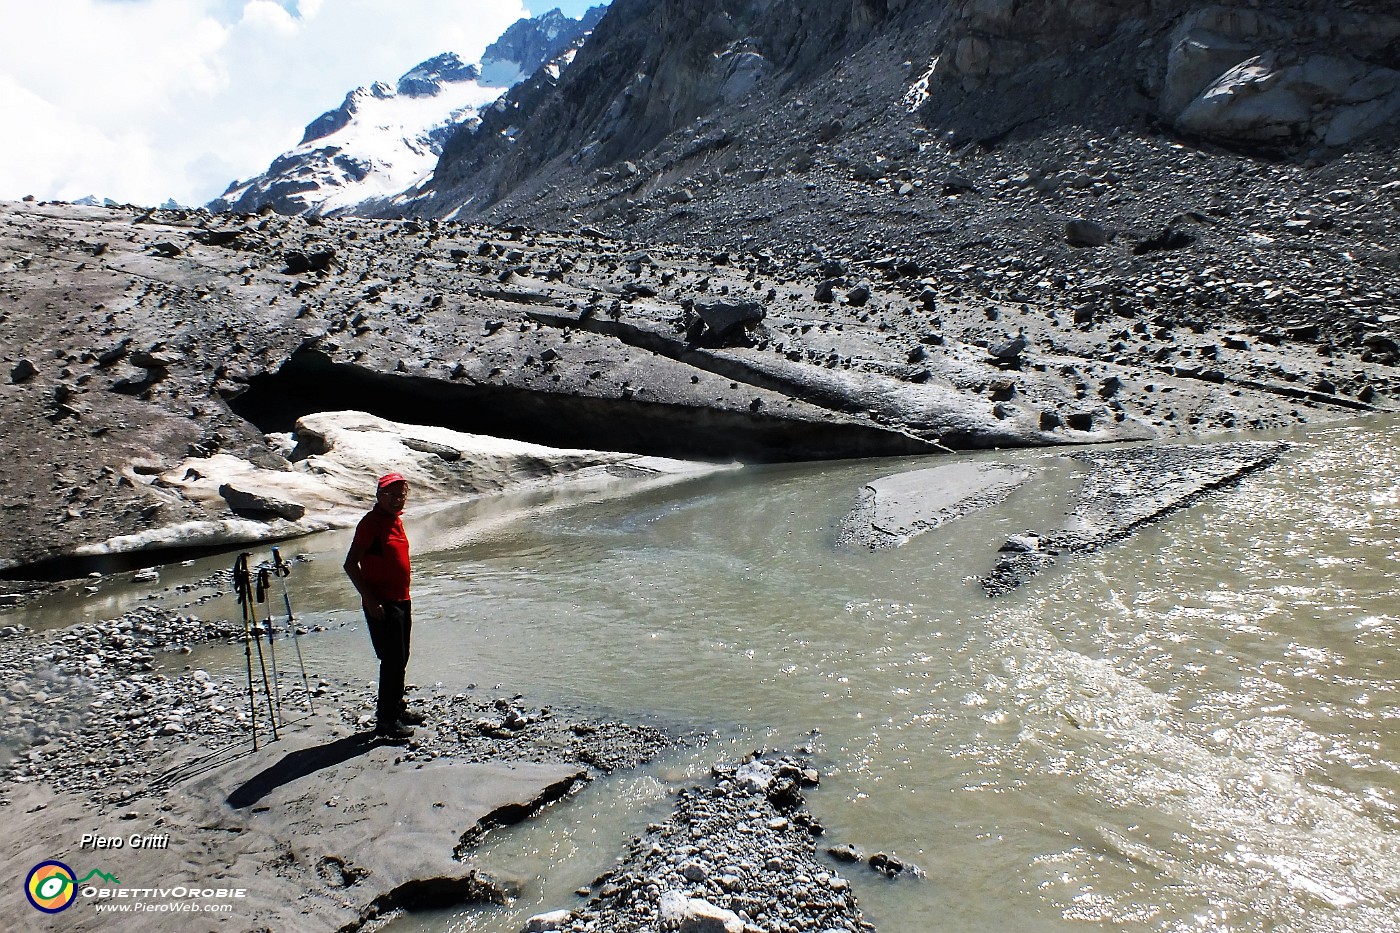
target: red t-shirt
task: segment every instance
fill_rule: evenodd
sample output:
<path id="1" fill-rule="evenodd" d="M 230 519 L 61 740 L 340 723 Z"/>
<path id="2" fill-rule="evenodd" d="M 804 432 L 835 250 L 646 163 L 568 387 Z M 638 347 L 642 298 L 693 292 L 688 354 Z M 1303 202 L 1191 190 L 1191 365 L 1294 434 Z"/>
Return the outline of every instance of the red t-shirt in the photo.
<path id="1" fill-rule="evenodd" d="M 363 517 L 357 526 L 351 549 L 353 553 L 359 554 L 359 567 L 362 578 L 371 595 L 383 601 L 402 601 L 410 599 L 410 564 L 408 540 L 400 516 L 375 507 Z"/>

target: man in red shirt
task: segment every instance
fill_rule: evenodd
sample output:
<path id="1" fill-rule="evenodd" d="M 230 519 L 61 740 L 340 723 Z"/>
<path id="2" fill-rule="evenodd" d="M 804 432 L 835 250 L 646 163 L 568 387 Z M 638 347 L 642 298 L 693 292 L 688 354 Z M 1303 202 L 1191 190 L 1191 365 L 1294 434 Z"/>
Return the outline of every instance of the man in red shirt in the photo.
<path id="1" fill-rule="evenodd" d="M 344 564 L 345 571 L 360 594 L 373 646 L 380 663 L 379 687 L 375 731 L 378 736 L 394 740 L 405 740 L 413 735 L 412 724 L 421 724 L 423 718 L 408 711 L 405 699 L 405 680 L 411 629 L 410 565 L 409 548 L 401 517 L 409 492 L 407 480 L 397 472 L 379 477 L 375 505 L 359 522 Z"/>

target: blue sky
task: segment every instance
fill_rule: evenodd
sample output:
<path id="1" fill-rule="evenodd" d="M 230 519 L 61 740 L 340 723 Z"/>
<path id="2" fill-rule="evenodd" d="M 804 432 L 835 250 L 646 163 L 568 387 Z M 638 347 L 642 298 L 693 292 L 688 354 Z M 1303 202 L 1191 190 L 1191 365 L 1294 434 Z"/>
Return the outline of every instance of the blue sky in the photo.
<path id="1" fill-rule="evenodd" d="M 536 3 L 531 0 L 47 0 L 32 2 L 5 1 L 0 53 L 0 201 L 28 196 L 73 200 L 90 194 L 141 204 L 157 204 L 169 197 L 195 205 L 217 196 L 229 182 L 262 172 L 274 157 L 297 144 L 306 123 L 338 105 L 350 89 L 379 80 L 392 81 L 419 62 L 449 50 L 472 62 L 513 21 L 557 7 L 577 18 L 591 5 L 587 0 Z"/>

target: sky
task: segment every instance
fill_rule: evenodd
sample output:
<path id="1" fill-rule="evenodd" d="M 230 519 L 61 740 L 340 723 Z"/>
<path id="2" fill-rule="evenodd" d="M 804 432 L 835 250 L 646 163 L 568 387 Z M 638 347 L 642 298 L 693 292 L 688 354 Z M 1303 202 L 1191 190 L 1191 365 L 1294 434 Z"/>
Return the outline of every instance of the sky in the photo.
<path id="1" fill-rule="evenodd" d="M 262 173 L 274 157 L 298 144 L 306 123 L 340 105 L 349 90 L 381 80 L 391 83 L 419 62 L 450 50 L 470 63 L 515 20 L 557 7 L 575 18 L 601 0 L 139 0 L 0 0 L 0 201 L 23 198 L 75 200 L 88 195 L 152 206 L 171 198 L 185 205 L 200 205 L 221 194 L 230 182 Z"/>

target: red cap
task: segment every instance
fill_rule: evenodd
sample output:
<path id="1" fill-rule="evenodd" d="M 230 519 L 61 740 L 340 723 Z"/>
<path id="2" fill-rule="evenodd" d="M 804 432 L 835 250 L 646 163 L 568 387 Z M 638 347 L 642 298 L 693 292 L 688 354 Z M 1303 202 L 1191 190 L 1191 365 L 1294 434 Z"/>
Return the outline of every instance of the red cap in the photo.
<path id="1" fill-rule="evenodd" d="M 407 482 L 405 478 L 400 474 L 395 472 L 391 472 L 380 477 L 377 482 L 377 489 L 381 490 L 395 483 L 402 482 Z"/>

